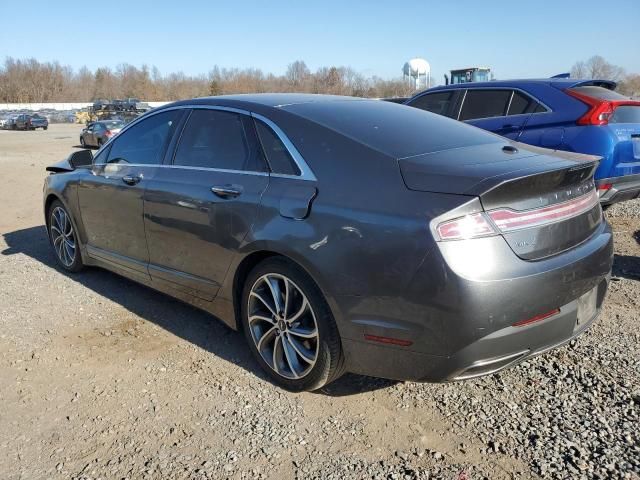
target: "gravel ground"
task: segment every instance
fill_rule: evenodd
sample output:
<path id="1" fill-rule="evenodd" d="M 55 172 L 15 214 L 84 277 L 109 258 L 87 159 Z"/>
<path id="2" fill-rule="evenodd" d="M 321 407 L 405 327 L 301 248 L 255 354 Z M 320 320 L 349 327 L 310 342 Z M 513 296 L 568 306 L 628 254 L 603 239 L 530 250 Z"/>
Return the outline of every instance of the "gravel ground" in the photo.
<path id="1" fill-rule="evenodd" d="M 465 479 L 488 478 L 640 478 L 640 328 L 640 201 L 615 206 L 606 212 L 616 233 L 614 278 L 601 317 L 590 331 L 569 345 L 491 377 L 461 383 L 438 385 L 393 382 L 350 375 L 316 393 L 292 394 L 274 387 L 261 373 L 244 346 L 243 338 L 202 312 L 105 271 L 94 269 L 72 276 L 57 270 L 42 227 L 41 190 L 45 166 L 65 156 L 77 142 L 78 125 L 53 125 L 47 132 L 0 132 L 0 165 L 4 173 L 0 217 L 0 470 L 1 479 L 37 479 L 330 478 Z"/>

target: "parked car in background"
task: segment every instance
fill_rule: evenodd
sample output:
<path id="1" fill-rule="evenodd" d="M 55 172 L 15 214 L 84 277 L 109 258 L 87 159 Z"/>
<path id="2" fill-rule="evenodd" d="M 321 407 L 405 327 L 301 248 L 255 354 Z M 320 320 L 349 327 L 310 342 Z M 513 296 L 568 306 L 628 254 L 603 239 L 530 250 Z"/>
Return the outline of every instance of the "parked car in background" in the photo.
<path id="1" fill-rule="evenodd" d="M 80 144 L 84 147 L 100 147 L 119 132 L 124 127 L 125 123 L 119 120 L 105 120 L 91 123 L 84 129 L 82 131 L 80 135 Z"/>
<path id="2" fill-rule="evenodd" d="M 125 100 L 119 99 L 114 99 L 110 101 L 110 108 L 116 111 L 122 111 L 126 110 L 125 105 Z"/>
<path id="3" fill-rule="evenodd" d="M 48 128 L 48 120 L 44 117 L 37 114 L 21 114 L 16 117 L 11 129 L 18 130 L 34 130 L 38 128 L 41 128 L 45 130 Z"/>
<path id="4" fill-rule="evenodd" d="M 615 92 L 616 82 L 604 80 L 579 80 L 567 78 L 551 78 L 532 80 L 514 80 L 468 83 L 436 87 L 419 93 L 407 101 L 407 105 L 443 115 L 524 143 L 542 147 L 601 156 L 602 160 L 595 174 L 596 183 L 602 204 L 606 205 L 640 196 L 640 103 Z"/>
<path id="5" fill-rule="evenodd" d="M 133 121 L 95 155 L 84 149 L 48 169 L 52 174 L 45 178 L 43 205 L 51 244 L 61 268 L 74 272 L 89 264 L 106 268 L 197 305 L 243 332 L 253 355 L 275 383 L 292 390 L 316 390 L 346 371 L 401 380 L 436 381 L 460 380 L 490 374 L 562 344 L 581 334 L 595 321 L 604 299 L 613 256 L 612 233 L 603 216 L 593 179 L 598 157 L 543 150 L 516 143 L 462 123 L 390 102 L 346 97 L 297 94 L 255 94 L 194 99 L 165 105 Z"/>
<path id="6" fill-rule="evenodd" d="M 0 119 L 0 129 L 13 129 L 17 115 L 7 115 L 1 118 Z"/>
<path id="7" fill-rule="evenodd" d="M 109 106 L 111 102 L 109 100 L 103 99 L 98 99 L 93 101 L 93 110 L 95 111 L 108 109 Z"/>
<path id="8" fill-rule="evenodd" d="M 151 109 L 147 103 L 143 102 L 136 98 L 128 98 L 123 101 L 123 109 L 129 111 L 145 111 Z"/>
<path id="9" fill-rule="evenodd" d="M 34 129 L 41 128 L 44 130 L 48 130 L 49 123 L 47 118 L 41 115 L 36 113 L 36 114 L 31 115 L 30 120 L 31 129 L 36 130 Z"/>

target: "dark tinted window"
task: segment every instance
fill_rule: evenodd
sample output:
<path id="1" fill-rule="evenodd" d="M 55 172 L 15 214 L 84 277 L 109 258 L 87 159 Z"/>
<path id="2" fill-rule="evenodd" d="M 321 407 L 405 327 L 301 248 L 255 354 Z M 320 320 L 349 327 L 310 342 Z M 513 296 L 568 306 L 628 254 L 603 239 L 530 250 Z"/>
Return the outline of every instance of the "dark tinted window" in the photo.
<path id="1" fill-rule="evenodd" d="M 547 111 L 538 102 L 529 96 L 523 93 L 515 90 L 508 110 L 508 115 L 512 115 L 527 114 L 532 113 L 536 111 Z M 543 110 L 538 110 L 540 106 Z"/>
<path id="2" fill-rule="evenodd" d="M 272 173 L 292 175 L 300 175 L 300 171 L 285 146 L 280 139 L 271 128 L 261 121 L 256 120 L 255 122 L 258 135 L 270 166 Z"/>
<path id="3" fill-rule="evenodd" d="M 141 121 L 118 136 L 113 144 L 108 159 L 108 163 L 149 164 L 162 164 L 162 157 L 167 143 L 173 133 L 177 121 L 182 113 L 179 109 L 153 115 Z"/>
<path id="4" fill-rule="evenodd" d="M 455 95 L 454 91 L 450 91 L 446 92 L 437 92 L 423 95 L 410 102 L 408 105 L 438 114 L 450 116 L 450 107 Z"/>
<path id="5" fill-rule="evenodd" d="M 640 106 L 628 105 L 617 106 L 608 123 L 633 123 L 640 124 Z"/>
<path id="6" fill-rule="evenodd" d="M 264 163 L 256 140 L 253 135 L 250 117 L 230 112 L 214 110 L 194 110 L 189 118 L 181 137 L 173 164 L 179 165 L 242 171 L 264 171 Z"/>
<path id="7" fill-rule="evenodd" d="M 593 98 L 607 100 L 629 100 L 629 97 L 627 97 L 611 90 L 602 87 L 594 86 L 586 86 L 582 87 L 576 87 L 571 89 L 571 90 L 581 94 L 586 95 Z"/>
<path id="8" fill-rule="evenodd" d="M 460 120 L 480 119 L 505 115 L 511 94 L 511 90 L 468 90 L 464 100 L 460 116 Z"/>

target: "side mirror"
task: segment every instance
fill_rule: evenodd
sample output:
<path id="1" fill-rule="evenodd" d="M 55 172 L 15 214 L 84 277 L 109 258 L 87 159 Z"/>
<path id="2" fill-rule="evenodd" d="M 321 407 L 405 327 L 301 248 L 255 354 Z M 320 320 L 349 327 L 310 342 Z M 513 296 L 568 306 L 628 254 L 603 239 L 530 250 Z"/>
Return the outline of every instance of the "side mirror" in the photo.
<path id="1" fill-rule="evenodd" d="M 93 153 L 89 150 L 80 150 L 75 152 L 70 156 L 68 161 L 71 166 L 75 169 L 76 168 L 92 165 L 93 161 Z"/>

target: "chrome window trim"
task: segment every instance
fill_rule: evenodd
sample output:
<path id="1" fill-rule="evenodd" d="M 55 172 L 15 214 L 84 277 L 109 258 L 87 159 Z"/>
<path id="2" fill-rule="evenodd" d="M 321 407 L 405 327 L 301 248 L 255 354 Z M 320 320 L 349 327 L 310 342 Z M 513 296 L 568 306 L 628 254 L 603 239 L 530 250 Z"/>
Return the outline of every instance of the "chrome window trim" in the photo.
<path id="1" fill-rule="evenodd" d="M 117 163 L 100 163 L 93 166 L 100 167 L 112 166 L 115 167 L 144 167 L 161 168 L 178 169 L 204 171 L 211 171 L 223 173 L 243 174 L 261 176 L 269 176 L 269 172 L 249 171 L 242 170 L 224 169 L 204 167 L 200 167 L 177 165 L 153 164 L 139 164 Z"/>
<path id="2" fill-rule="evenodd" d="M 272 129 L 285 146 L 291 156 L 302 174 L 296 175 L 280 174 L 276 173 L 271 175 L 280 178 L 294 178 L 312 181 L 317 181 L 317 179 L 312 171 L 300 153 L 283 131 L 271 120 L 257 113 L 251 113 L 252 117 L 263 122 Z"/>
<path id="3" fill-rule="evenodd" d="M 108 141 L 99 149 L 95 153 L 94 158 L 100 154 L 102 150 L 112 143 L 116 139 L 130 128 L 142 121 L 154 115 L 173 110 L 202 109 L 225 111 L 249 116 L 262 121 L 269 126 L 283 143 L 299 169 L 301 173 L 300 175 L 291 175 L 266 172 L 243 171 L 201 167 L 194 167 L 178 165 L 150 164 L 112 164 L 106 163 L 94 164 L 94 166 L 113 165 L 153 167 L 163 167 L 199 170 L 258 175 L 263 176 L 271 176 L 279 178 L 288 178 L 312 181 L 317 181 L 316 177 L 302 156 L 284 132 L 271 120 L 259 114 L 238 108 L 214 105 L 206 105 L 191 104 L 170 107 L 157 110 L 152 110 L 128 124 L 114 137 Z"/>

